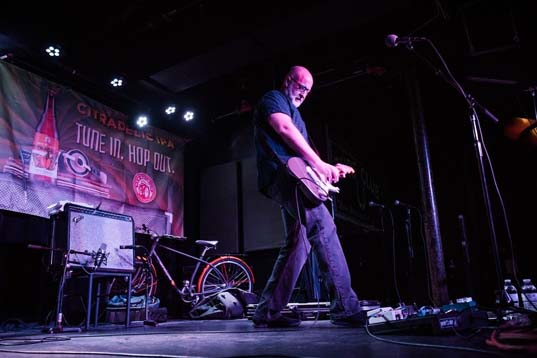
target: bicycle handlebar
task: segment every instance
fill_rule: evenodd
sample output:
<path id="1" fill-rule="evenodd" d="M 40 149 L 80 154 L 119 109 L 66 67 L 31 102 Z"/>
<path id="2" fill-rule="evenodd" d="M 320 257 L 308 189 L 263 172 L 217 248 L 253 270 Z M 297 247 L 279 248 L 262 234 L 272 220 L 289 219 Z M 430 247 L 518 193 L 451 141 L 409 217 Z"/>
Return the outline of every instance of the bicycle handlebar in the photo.
<path id="1" fill-rule="evenodd" d="M 174 240 L 183 241 L 187 239 L 187 237 L 183 236 L 178 236 L 166 234 L 158 236 L 161 238 L 170 239 Z"/>
<path id="2" fill-rule="evenodd" d="M 187 239 L 187 237 L 183 236 L 179 236 L 168 234 L 159 235 L 158 233 L 149 228 L 144 224 L 143 223 L 141 227 L 136 227 L 135 229 L 139 232 L 137 233 L 150 235 L 152 239 L 157 238 L 162 238 L 183 241 Z"/>

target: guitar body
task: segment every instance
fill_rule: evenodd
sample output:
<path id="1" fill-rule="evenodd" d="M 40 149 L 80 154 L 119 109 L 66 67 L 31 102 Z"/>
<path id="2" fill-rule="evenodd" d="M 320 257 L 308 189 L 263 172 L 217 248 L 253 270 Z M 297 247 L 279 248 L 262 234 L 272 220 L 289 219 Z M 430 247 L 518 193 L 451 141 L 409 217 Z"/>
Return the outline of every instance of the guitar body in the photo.
<path id="1" fill-rule="evenodd" d="M 291 176 L 297 179 L 300 188 L 307 199 L 314 204 L 319 204 L 327 200 L 331 200 L 330 193 L 334 192 L 338 193 L 340 189 L 328 183 L 305 161 L 299 157 L 291 157 L 287 163 L 287 168 Z"/>
<path id="2" fill-rule="evenodd" d="M 504 125 L 504 134 L 512 140 L 518 140 L 525 144 L 529 144 L 533 145 L 537 144 L 537 120 L 524 118 L 520 117 L 515 117 L 508 121 Z"/>

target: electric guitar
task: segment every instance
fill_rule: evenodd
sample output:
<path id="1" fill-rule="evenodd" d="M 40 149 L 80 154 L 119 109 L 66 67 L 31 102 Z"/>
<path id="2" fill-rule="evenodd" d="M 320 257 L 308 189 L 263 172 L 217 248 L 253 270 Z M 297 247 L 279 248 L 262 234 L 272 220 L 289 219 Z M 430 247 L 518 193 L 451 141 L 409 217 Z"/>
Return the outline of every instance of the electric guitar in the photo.
<path id="1" fill-rule="evenodd" d="M 307 199 L 316 204 L 319 204 L 327 200 L 332 200 L 330 196 L 331 193 L 339 193 L 340 189 L 325 180 L 319 173 L 300 157 L 291 157 L 287 162 L 286 166 L 290 174 L 297 179 L 300 187 Z M 347 173 L 354 173 L 354 170 L 350 167 L 340 164 L 336 164 L 343 176 Z"/>

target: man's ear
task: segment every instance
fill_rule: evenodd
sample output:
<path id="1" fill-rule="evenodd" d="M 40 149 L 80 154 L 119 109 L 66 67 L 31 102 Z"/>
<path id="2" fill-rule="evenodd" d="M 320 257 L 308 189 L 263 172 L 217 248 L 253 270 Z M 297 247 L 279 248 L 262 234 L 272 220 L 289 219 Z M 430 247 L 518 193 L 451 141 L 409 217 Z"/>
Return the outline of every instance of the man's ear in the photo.
<path id="1" fill-rule="evenodd" d="M 288 75 L 285 79 L 285 87 L 287 88 L 291 85 L 291 81 L 292 82 L 290 77 Z"/>

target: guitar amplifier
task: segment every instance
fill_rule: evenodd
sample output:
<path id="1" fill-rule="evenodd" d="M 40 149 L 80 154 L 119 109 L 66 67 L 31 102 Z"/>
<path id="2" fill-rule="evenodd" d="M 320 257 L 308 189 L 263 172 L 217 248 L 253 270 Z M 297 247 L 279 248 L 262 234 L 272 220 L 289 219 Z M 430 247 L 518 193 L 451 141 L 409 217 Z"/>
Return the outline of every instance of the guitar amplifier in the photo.
<path id="1" fill-rule="evenodd" d="M 66 268 L 84 268 L 89 271 L 112 272 L 134 272 L 134 249 L 121 249 L 120 246 L 127 245 L 134 245 L 134 222 L 131 216 L 80 206 L 68 203 L 64 207 L 63 211 L 57 214 L 55 219 L 53 236 L 51 245 L 56 251 L 63 250 L 67 255 Z"/>

